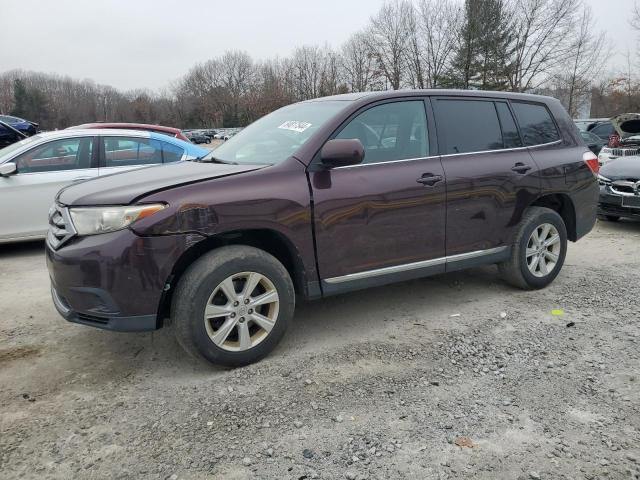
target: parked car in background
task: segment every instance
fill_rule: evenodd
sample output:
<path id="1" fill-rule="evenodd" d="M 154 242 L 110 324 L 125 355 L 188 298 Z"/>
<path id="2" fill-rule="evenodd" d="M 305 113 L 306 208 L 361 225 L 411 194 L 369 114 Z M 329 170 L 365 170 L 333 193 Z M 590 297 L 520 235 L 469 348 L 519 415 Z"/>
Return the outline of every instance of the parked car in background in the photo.
<path id="1" fill-rule="evenodd" d="M 608 143 L 596 135 L 590 132 L 586 131 L 580 131 L 580 134 L 585 143 L 594 154 L 598 155 L 603 147 Z"/>
<path id="2" fill-rule="evenodd" d="M 640 156 L 627 156 L 608 163 L 601 168 L 598 177 L 600 187 L 599 214 L 611 221 L 618 221 L 621 217 L 634 218 L 640 218 Z"/>
<path id="3" fill-rule="evenodd" d="M 208 151 L 184 141 L 161 134 L 130 130 L 90 130 L 66 130 L 37 134 L 0 150 L 0 243 L 4 242 L 44 238 L 48 229 L 47 212 L 59 189 L 71 183 L 151 165 L 196 159 L 205 155 Z"/>
<path id="4" fill-rule="evenodd" d="M 589 131 L 601 123 L 605 123 L 609 122 L 610 118 L 590 118 L 588 119 L 575 119 L 574 122 L 580 131 Z"/>
<path id="5" fill-rule="evenodd" d="M 116 129 L 139 130 L 168 135 L 184 141 L 189 141 L 186 135 L 180 129 L 176 128 L 157 125 L 132 123 L 107 123 L 98 122 L 94 123 L 89 123 L 76 126 L 68 127 L 68 129 Z"/>
<path id="6" fill-rule="evenodd" d="M 29 121 L 21 118 L 9 115 L 0 115 L 0 121 L 8 124 L 15 129 L 18 130 L 28 136 L 36 134 L 38 130 L 39 124 L 34 122 Z"/>
<path id="7" fill-rule="evenodd" d="M 258 120 L 197 162 L 187 162 L 98 179 L 61 190 L 52 209 L 46 251 L 54 305 L 66 320 L 105 329 L 130 331 L 159 329 L 169 314 L 179 342 L 189 353 L 216 363 L 237 366 L 256 361 L 272 350 L 282 337 L 293 317 L 296 295 L 310 299 L 496 262 L 506 281 L 522 289 L 540 289 L 553 282 L 563 266 L 568 240 L 577 241 L 595 225 L 598 196 L 597 157 L 586 147 L 560 102 L 550 97 L 477 91 L 401 91 L 351 94 L 312 100 L 284 107 Z"/>
<path id="8" fill-rule="evenodd" d="M 608 142 L 610 136 L 615 134 L 616 132 L 615 128 L 610 120 L 604 121 L 599 121 L 590 126 L 587 131 L 588 131 L 596 135 L 602 139 Z"/>
<path id="9" fill-rule="evenodd" d="M 28 137 L 27 135 L 8 124 L 0 120 L 0 148 L 3 148 L 14 143 L 24 139 Z"/>
<path id="10" fill-rule="evenodd" d="M 195 131 L 191 131 L 186 134 L 186 135 L 189 140 L 190 141 L 195 144 L 203 144 L 201 143 L 209 144 L 211 141 L 210 137 L 209 137 L 204 134 L 200 132 Z"/>
<path id="11" fill-rule="evenodd" d="M 603 147 L 598 156 L 599 161 L 601 165 L 621 157 L 640 155 L 640 114 L 636 113 L 628 113 L 619 115 L 611 119 L 611 124 L 614 129 L 614 133 L 610 135 L 608 145 Z"/>

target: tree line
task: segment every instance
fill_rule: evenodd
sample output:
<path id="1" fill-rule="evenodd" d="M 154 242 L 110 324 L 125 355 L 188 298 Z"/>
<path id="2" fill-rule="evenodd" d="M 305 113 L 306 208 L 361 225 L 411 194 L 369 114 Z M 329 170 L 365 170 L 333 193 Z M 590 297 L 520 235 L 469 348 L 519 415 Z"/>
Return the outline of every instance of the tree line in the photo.
<path id="1" fill-rule="evenodd" d="M 286 104 L 326 95 L 374 90 L 410 88 L 459 88 L 544 93 L 558 97 L 573 116 L 578 115 L 592 97 L 598 116 L 636 109 L 640 99 L 640 89 L 632 72 L 631 59 L 628 72 L 604 78 L 602 74 L 610 52 L 604 33 L 597 33 L 597 23 L 589 7 L 581 0 L 391 0 L 384 4 L 361 31 L 356 32 L 338 49 L 327 45 L 302 45 L 287 57 L 256 61 L 246 52 L 230 51 L 197 65 L 162 91 L 152 92 L 144 89 L 124 92 L 104 85 L 43 73 L 11 71 L 0 74 L 0 112 L 11 113 L 39 122 L 43 128 L 59 128 L 90 121 L 123 121 L 166 124 L 181 127 L 240 127 Z"/>

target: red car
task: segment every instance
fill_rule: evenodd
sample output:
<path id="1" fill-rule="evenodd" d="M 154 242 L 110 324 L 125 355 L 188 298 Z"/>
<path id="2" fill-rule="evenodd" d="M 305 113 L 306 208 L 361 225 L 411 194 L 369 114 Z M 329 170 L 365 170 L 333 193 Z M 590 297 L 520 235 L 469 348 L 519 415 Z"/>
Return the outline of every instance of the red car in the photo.
<path id="1" fill-rule="evenodd" d="M 183 133 L 180 129 L 176 128 L 157 125 L 132 123 L 102 123 L 98 122 L 96 123 L 91 123 L 68 127 L 68 129 L 120 129 L 139 130 L 150 131 L 161 134 L 165 134 L 185 141 L 190 141 Z"/>

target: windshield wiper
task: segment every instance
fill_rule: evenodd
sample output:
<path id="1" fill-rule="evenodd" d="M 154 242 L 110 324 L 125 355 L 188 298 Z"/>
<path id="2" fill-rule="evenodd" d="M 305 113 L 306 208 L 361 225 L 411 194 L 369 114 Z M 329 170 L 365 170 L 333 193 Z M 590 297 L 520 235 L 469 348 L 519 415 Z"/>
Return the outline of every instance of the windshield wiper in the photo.
<path id="1" fill-rule="evenodd" d="M 213 157 L 206 158 L 206 157 L 200 160 L 203 162 L 208 162 L 221 164 L 238 165 L 240 164 L 237 162 L 230 161 L 217 158 L 212 156 Z"/>

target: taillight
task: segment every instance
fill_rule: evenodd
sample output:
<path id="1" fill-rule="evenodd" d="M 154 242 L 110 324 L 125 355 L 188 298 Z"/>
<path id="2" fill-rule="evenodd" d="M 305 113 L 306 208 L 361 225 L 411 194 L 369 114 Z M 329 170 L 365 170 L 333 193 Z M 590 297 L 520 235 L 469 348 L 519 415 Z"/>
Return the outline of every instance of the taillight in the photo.
<path id="1" fill-rule="evenodd" d="M 598 160 L 598 158 L 593 152 L 589 151 L 590 152 L 585 152 L 583 155 L 583 160 L 591 170 L 593 174 L 597 176 L 600 166 Z"/>

